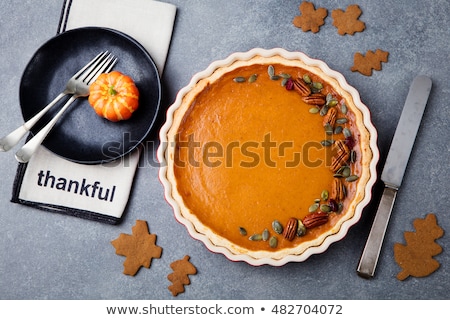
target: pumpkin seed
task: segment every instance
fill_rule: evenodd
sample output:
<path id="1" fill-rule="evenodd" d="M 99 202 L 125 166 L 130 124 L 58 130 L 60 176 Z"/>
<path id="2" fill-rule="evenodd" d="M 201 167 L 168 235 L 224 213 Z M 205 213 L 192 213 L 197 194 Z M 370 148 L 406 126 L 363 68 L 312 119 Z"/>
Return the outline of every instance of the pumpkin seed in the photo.
<path id="1" fill-rule="evenodd" d="M 254 234 L 248 238 L 250 239 L 248 240 L 255 241 L 261 241 L 262 239 L 262 235 L 260 234 Z"/>
<path id="2" fill-rule="evenodd" d="M 237 76 L 239 77 L 235 77 L 233 80 L 233 81 L 238 83 L 242 83 L 246 81 L 246 78 L 241 76 Z"/>
<path id="3" fill-rule="evenodd" d="M 283 78 L 283 80 L 281 82 L 281 86 L 285 87 L 287 83 L 290 79 L 288 78 Z"/>
<path id="4" fill-rule="evenodd" d="M 343 129 L 343 133 L 346 139 L 347 138 L 348 138 L 352 136 L 352 134 L 350 130 L 351 129 L 345 128 Z"/>
<path id="5" fill-rule="evenodd" d="M 321 199 L 324 201 L 328 200 L 329 194 L 328 190 L 323 190 L 321 193 Z"/>
<path id="6" fill-rule="evenodd" d="M 286 73 L 281 73 L 280 75 L 283 79 L 287 79 L 291 78 L 291 75 Z"/>
<path id="7" fill-rule="evenodd" d="M 270 234 L 268 230 L 269 229 L 264 229 L 263 233 L 262 234 L 262 239 L 263 241 L 267 241 L 269 238 Z"/>
<path id="8" fill-rule="evenodd" d="M 307 84 L 311 84 L 311 82 L 312 82 L 310 77 L 308 76 L 310 75 L 305 74 L 304 76 L 303 74 L 303 78 L 302 76 L 304 82 Z"/>
<path id="9" fill-rule="evenodd" d="M 276 75 L 272 75 L 274 76 L 270 76 L 270 79 L 276 81 L 280 79 L 280 76 Z"/>
<path id="10" fill-rule="evenodd" d="M 333 99 L 333 95 L 330 93 L 329 92 L 326 96 L 326 104 L 330 104 L 328 103 Z"/>
<path id="11" fill-rule="evenodd" d="M 356 175 L 351 175 L 347 177 L 346 180 L 347 182 L 351 182 L 356 181 L 359 177 Z"/>
<path id="12" fill-rule="evenodd" d="M 272 223 L 272 229 L 278 234 L 282 234 L 283 230 L 283 226 L 281 224 L 278 220 L 274 220 Z"/>
<path id="13" fill-rule="evenodd" d="M 312 204 L 309 208 L 309 212 L 312 213 L 310 212 L 315 212 L 319 207 L 319 203 L 316 203 Z"/>
<path id="14" fill-rule="evenodd" d="M 326 105 L 330 106 L 331 107 L 335 107 L 333 106 L 337 105 L 338 101 L 335 99 L 331 93 L 328 93 L 326 97 Z"/>
<path id="15" fill-rule="evenodd" d="M 321 143 L 323 146 L 327 147 L 331 146 L 334 142 L 334 140 L 329 139 L 327 140 L 322 140 Z"/>
<path id="16" fill-rule="evenodd" d="M 350 176 L 351 172 L 350 167 L 346 166 L 345 166 L 342 172 L 342 176 L 346 178 Z"/>
<path id="17" fill-rule="evenodd" d="M 345 115 L 347 114 L 348 110 L 348 109 L 345 103 L 344 102 L 341 106 L 341 112 Z"/>
<path id="18" fill-rule="evenodd" d="M 326 123 L 324 126 L 325 133 L 328 135 L 332 135 L 333 133 L 333 128 L 330 123 Z"/>
<path id="19" fill-rule="evenodd" d="M 326 212 L 327 213 L 331 211 L 331 207 L 329 205 L 323 204 L 320 206 L 320 210 L 323 212 Z"/>
<path id="20" fill-rule="evenodd" d="M 272 248 L 276 248 L 278 244 L 278 240 L 276 236 L 272 236 L 269 240 L 269 246 Z"/>
<path id="21" fill-rule="evenodd" d="M 313 107 L 309 109 L 309 111 L 311 114 L 315 114 L 319 113 L 320 109 L 316 107 Z"/>
<path id="22" fill-rule="evenodd" d="M 347 123 L 348 119 L 347 121 L 347 118 L 338 118 L 337 120 L 336 118 L 336 123 L 339 124 L 343 124 Z"/>
<path id="23" fill-rule="evenodd" d="M 239 227 L 239 231 L 241 235 L 246 236 L 247 234 L 247 232 L 245 228 L 241 227 Z"/>
<path id="24" fill-rule="evenodd" d="M 319 198 L 318 198 L 313 201 L 316 203 L 320 203 L 321 199 Z"/>
<path id="25" fill-rule="evenodd" d="M 328 106 L 333 107 L 337 105 L 338 103 L 338 101 L 337 100 L 333 98 L 333 99 L 328 102 Z"/>
<path id="26" fill-rule="evenodd" d="M 268 73 L 269 77 L 273 77 L 275 75 L 275 71 L 273 65 L 269 65 L 268 68 Z"/>
<path id="27" fill-rule="evenodd" d="M 329 109 L 329 106 L 328 105 L 324 105 L 321 109 L 320 111 L 320 115 L 323 116 L 325 116 L 327 113 Z"/>
<path id="28" fill-rule="evenodd" d="M 250 76 L 248 80 L 248 82 L 252 83 L 256 81 L 257 79 L 257 74 L 254 74 Z"/>
<path id="29" fill-rule="evenodd" d="M 351 163 L 355 163 L 356 159 L 356 151 L 354 150 L 352 150 L 350 154 L 350 159 Z"/>
<path id="30" fill-rule="evenodd" d="M 306 234 L 306 228 L 300 219 L 298 219 L 298 223 L 296 235 L 299 237 L 300 237 Z"/>
<path id="31" fill-rule="evenodd" d="M 339 134 L 343 131 L 343 127 L 341 126 L 337 126 L 334 130 L 334 134 Z"/>
<path id="32" fill-rule="evenodd" d="M 312 85 L 313 88 L 319 90 L 319 91 L 323 89 L 323 84 L 320 82 L 313 82 Z"/>

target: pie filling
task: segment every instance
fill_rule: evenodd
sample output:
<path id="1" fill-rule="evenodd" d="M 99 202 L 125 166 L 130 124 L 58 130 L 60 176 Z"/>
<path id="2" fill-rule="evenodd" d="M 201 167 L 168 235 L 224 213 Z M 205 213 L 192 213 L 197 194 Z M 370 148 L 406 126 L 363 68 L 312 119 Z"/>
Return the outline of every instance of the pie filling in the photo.
<path id="1" fill-rule="evenodd" d="M 217 244 L 226 246 L 239 253 L 256 252 L 273 252 L 291 250 L 315 241 L 323 235 L 337 232 L 338 225 L 351 216 L 361 175 L 365 148 L 361 148 L 361 132 L 356 123 L 358 117 L 352 109 L 349 95 L 338 91 L 316 74 L 297 66 L 274 63 L 255 63 L 232 68 L 213 78 L 201 80 L 198 84 L 199 89 L 193 91 L 184 98 L 182 107 L 175 116 L 179 120 L 169 133 L 175 143 L 171 168 L 176 187 L 175 193 L 182 205 L 183 215 L 192 222 L 198 231 L 206 234 Z M 296 228 L 289 237 L 287 228 Z"/>

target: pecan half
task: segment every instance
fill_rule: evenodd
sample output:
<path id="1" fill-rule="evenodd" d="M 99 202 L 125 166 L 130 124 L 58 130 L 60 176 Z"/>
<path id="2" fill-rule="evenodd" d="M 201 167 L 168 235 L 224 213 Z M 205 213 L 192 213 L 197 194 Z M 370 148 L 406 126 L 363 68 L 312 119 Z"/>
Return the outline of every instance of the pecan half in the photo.
<path id="1" fill-rule="evenodd" d="M 328 220 L 328 214 L 324 212 L 316 212 L 306 215 L 308 216 L 305 216 L 302 222 L 306 228 L 313 228 L 324 224 L 329 221 Z"/>
<path id="2" fill-rule="evenodd" d="M 331 109 L 330 107 L 326 115 L 324 116 L 323 121 L 323 125 L 326 125 L 327 123 L 331 125 L 333 128 L 336 122 L 338 112 L 336 108 L 332 107 Z"/>
<path id="3" fill-rule="evenodd" d="M 284 227 L 283 235 L 287 240 L 292 241 L 297 233 L 298 221 L 296 218 L 290 218 L 287 223 L 285 229 Z"/>
<path id="4" fill-rule="evenodd" d="M 310 95 L 302 98 L 305 103 L 312 105 L 322 106 L 325 105 L 326 101 L 326 96 L 320 93 L 314 93 Z"/>
<path id="5" fill-rule="evenodd" d="M 337 153 L 333 156 L 332 161 L 330 168 L 331 171 L 335 172 L 340 169 L 340 167 L 347 163 L 350 157 L 350 151 L 344 141 L 338 140 L 335 145 L 337 149 Z"/>
<path id="6" fill-rule="evenodd" d="M 345 141 L 341 140 L 338 140 L 336 143 L 336 148 L 338 149 L 338 153 L 349 153 L 349 149 Z"/>
<path id="7" fill-rule="evenodd" d="M 342 201 L 345 197 L 345 187 L 341 179 L 339 178 L 334 178 L 332 185 L 331 192 L 331 198 L 337 201 L 338 202 Z"/>
<path id="8" fill-rule="evenodd" d="M 311 93 L 311 89 L 308 84 L 307 84 L 301 79 L 298 78 L 293 81 L 293 89 L 302 96 L 305 97 L 310 95 Z"/>

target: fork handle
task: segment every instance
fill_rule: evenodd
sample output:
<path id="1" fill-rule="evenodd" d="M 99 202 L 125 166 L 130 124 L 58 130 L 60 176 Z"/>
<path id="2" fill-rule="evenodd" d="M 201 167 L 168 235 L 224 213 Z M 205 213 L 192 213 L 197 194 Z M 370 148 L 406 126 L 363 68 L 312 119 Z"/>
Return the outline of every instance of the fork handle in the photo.
<path id="1" fill-rule="evenodd" d="M 34 153 L 49 133 L 58 120 L 67 109 L 71 103 L 75 101 L 79 96 L 73 95 L 65 104 L 49 123 L 44 127 L 32 138 L 20 149 L 16 152 L 15 156 L 18 161 L 24 163 L 28 162 Z"/>
<path id="2" fill-rule="evenodd" d="M 22 138 L 42 117 L 46 113 L 61 99 L 68 94 L 62 92 L 52 101 L 44 108 L 34 116 L 19 127 L 7 135 L 0 139 L 0 151 L 7 151 L 14 147 Z"/>

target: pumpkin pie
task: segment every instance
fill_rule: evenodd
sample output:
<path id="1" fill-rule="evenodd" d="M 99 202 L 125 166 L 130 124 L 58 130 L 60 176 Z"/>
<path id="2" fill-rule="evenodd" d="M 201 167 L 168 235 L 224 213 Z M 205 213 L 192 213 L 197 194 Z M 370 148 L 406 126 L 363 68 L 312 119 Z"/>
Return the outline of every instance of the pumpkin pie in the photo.
<path id="1" fill-rule="evenodd" d="M 322 62 L 311 59 L 300 53 L 292 53 L 279 49 L 268 50 L 256 49 L 244 54 L 235 54 L 225 60 L 214 63 L 205 71 L 194 76 L 189 86 L 180 91 L 175 102 L 169 109 L 167 121 L 161 131 L 160 161 L 164 161 L 159 175 L 166 189 L 166 197 L 174 208 L 177 219 L 187 226 L 192 236 L 203 241 L 211 251 L 223 253 L 232 260 L 242 260 L 254 265 L 266 264 L 281 265 L 290 261 L 302 261 L 312 254 L 324 251 L 330 243 L 342 239 L 350 226 L 359 220 L 361 212 L 371 195 L 371 188 L 376 178 L 375 165 L 378 158 L 376 147 L 376 132 L 371 123 L 367 108 L 361 102 L 356 90 L 349 86 L 341 75 L 331 70 Z"/>

